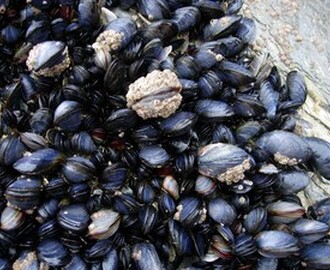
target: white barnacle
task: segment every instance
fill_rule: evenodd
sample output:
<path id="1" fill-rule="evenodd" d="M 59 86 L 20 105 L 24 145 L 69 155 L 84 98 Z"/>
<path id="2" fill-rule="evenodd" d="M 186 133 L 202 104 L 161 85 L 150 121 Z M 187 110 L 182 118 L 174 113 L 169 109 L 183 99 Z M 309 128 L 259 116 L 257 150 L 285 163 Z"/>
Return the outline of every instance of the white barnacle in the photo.
<path id="1" fill-rule="evenodd" d="M 297 158 L 290 158 L 277 152 L 277 153 L 274 154 L 274 160 L 280 164 L 283 165 L 294 166 L 298 164 L 298 163 L 302 161 L 300 160 L 295 159 Z"/>
<path id="2" fill-rule="evenodd" d="M 124 34 L 110 29 L 104 31 L 98 36 L 96 40 L 92 45 L 92 46 L 96 52 L 101 51 L 111 52 L 119 49 L 122 43 L 123 37 L 124 39 Z"/>
<path id="3" fill-rule="evenodd" d="M 176 74 L 169 70 L 160 71 L 156 70 L 147 75 L 146 77 L 141 77 L 129 86 L 129 90 L 126 96 L 127 102 L 127 107 L 132 108 L 138 115 L 144 119 L 161 117 L 165 118 L 172 114 L 177 110 L 181 103 L 182 99 L 180 92 L 182 90 L 182 86 Z"/>

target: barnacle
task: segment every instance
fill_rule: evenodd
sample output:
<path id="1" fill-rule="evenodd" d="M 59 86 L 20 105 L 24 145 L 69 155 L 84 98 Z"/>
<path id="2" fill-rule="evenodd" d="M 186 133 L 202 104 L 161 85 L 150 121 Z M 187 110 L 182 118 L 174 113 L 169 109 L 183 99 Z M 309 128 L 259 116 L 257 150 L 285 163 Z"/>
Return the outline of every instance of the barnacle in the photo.
<path id="1" fill-rule="evenodd" d="M 129 86 L 129 90 L 126 96 L 127 100 L 127 106 L 137 112 L 138 115 L 144 119 L 160 117 L 166 118 L 177 110 L 181 103 L 182 99 L 180 93 L 182 86 L 176 75 L 171 70 L 159 71 L 157 70 L 150 73 L 145 77 L 141 77 Z"/>

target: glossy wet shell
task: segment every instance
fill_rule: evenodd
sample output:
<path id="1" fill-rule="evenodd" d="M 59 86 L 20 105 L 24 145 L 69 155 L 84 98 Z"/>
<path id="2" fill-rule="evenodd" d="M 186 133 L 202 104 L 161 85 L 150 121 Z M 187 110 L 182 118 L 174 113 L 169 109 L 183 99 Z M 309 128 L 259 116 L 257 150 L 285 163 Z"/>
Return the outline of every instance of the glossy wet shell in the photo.
<path id="1" fill-rule="evenodd" d="M 230 144 L 217 143 L 208 145 L 199 149 L 198 154 L 198 169 L 199 173 L 205 176 L 218 179 L 220 182 L 224 182 L 228 184 L 236 183 L 244 178 L 244 173 L 249 170 L 254 166 L 254 162 L 253 158 L 242 149 Z"/>
<path id="2" fill-rule="evenodd" d="M 68 52 L 68 48 L 61 42 L 49 41 L 45 41 L 47 42 L 40 43 L 34 46 L 30 52 L 26 64 L 29 70 L 34 72 L 36 75 L 40 76 L 53 77 L 59 75 L 70 66 L 70 60 Z M 47 60 L 49 63 L 53 63 L 53 65 L 47 64 Z"/>
<path id="3" fill-rule="evenodd" d="M 263 134 L 256 142 L 257 146 L 264 150 L 269 156 L 269 157 L 275 159 L 273 160 L 282 165 L 286 165 L 291 166 L 306 162 L 311 156 L 312 152 L 307 143 L 299 136 L 293 133 L 288 132 L 284 131 L 275 131 Z"/>

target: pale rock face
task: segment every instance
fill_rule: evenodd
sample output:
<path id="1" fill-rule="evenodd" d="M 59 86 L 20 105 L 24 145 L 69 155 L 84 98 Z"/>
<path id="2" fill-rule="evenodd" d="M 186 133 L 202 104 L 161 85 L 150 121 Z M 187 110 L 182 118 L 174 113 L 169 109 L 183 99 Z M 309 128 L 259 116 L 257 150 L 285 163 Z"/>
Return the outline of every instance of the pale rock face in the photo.
<path id="1" fill-rule="evenodd" d="M 132 108 L 140 117 L 144 119 L 161 117 L 165 118 L 172 114 L 177 110 L 181 103 L 182 99 L 180 92 L 182 90 L 182 86 L 176 74 L 169 70 L 161 71 L 157 70 L 150 73 L 145 77 L 141 77 L 129 86 L 129 90 L 126 96 L 127 102 L 127 107 Z"/>

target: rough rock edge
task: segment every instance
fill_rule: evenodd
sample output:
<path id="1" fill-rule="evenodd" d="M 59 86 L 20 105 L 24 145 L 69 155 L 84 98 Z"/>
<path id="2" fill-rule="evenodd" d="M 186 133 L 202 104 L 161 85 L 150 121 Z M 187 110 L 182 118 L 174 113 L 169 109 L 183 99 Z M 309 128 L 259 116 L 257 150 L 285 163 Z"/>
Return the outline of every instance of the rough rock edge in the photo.
<path id="1" fill-rule="evenodd" d="M 35 71 L 34 68 L 36 61 L 36 57 L 37 59 L 40 50 L 45 50 L 45 48 L 43 48 L 45 44 L 41 43 L 36 45 L 30 50 L 28 58 L 26 62 L 29 71 L 33 71 L 34 74 L 38 76 L 53 77 L 59 75 L 65 70 L 69 67 L 71 62 L 69 57 L 68 48 L 66 47 L 62 54 L 64 57 L 63 62 L 50 68 L 48 68 L 42 69 L 38 71 Z"/>
<path id="2" fill-rule="evenodd" d="M 138 115 L 144 119 L 161 117 L 165 118 L 175 112 L 180 105 L 183 97 L 179 94 L 182 89 L 182 86 L 176 74 L 169 70 L 160 71 L 156 70 L 147 75 L 146 77 L 142 77 L 138 79 L 129 86 L 129 90 L 126 96 L 127 102 L 127 107 L 131 108 L 136 111 Z M 166 99 L 162 100 L 158 99 L 153 99 L 146 101 L 145 98 L 149 98 L 153 96 L 161 93 L 162 92 L 171 92 L 170 97 Z"/>

